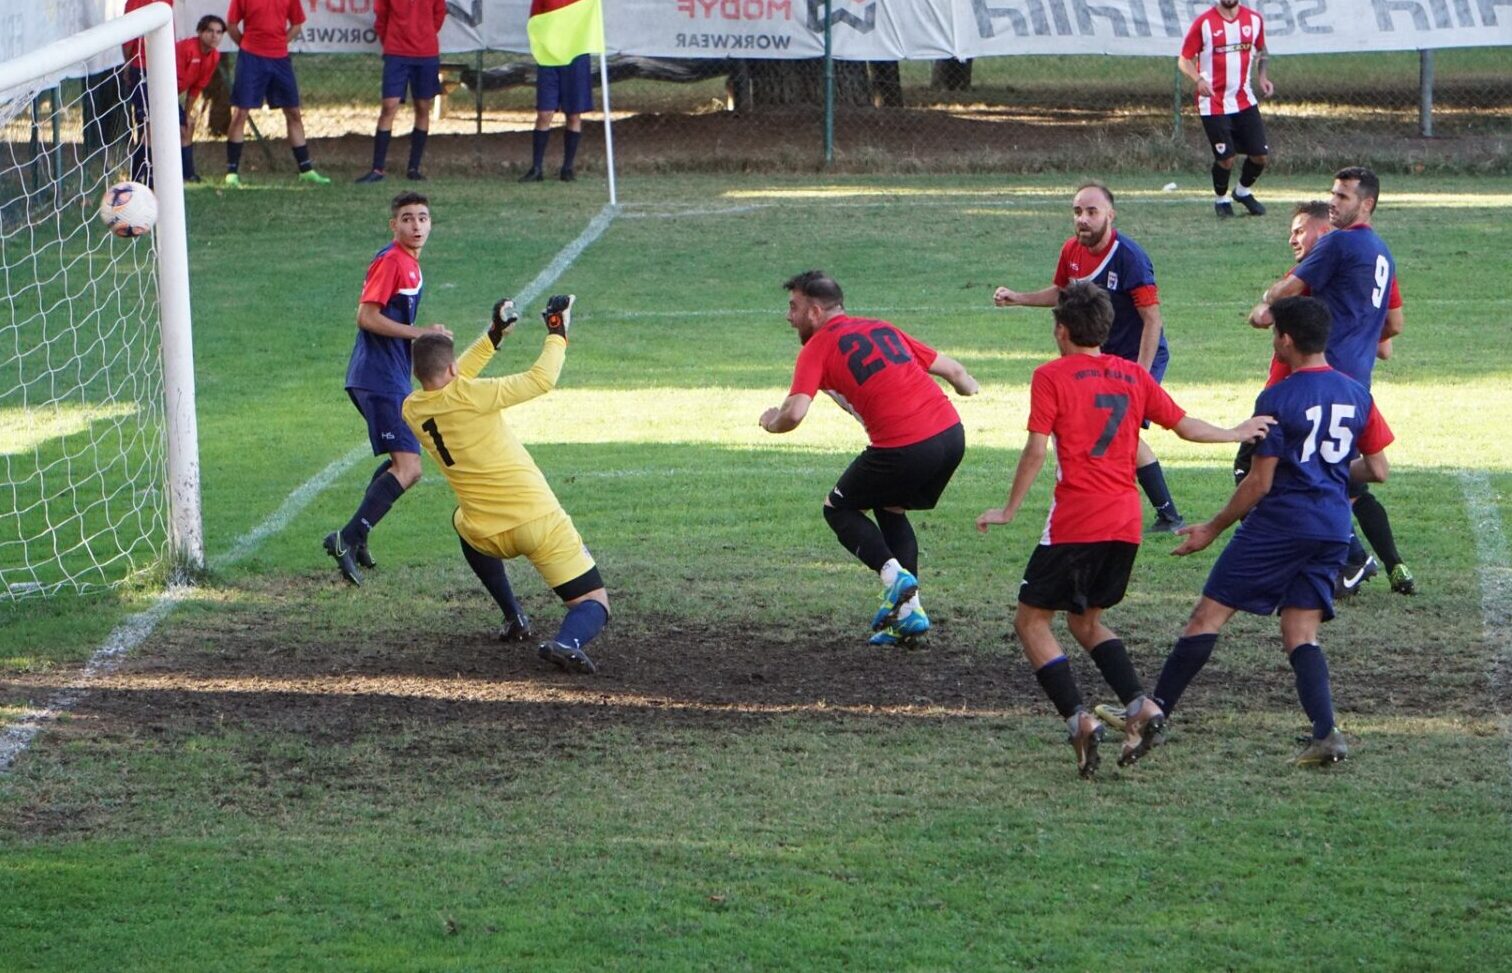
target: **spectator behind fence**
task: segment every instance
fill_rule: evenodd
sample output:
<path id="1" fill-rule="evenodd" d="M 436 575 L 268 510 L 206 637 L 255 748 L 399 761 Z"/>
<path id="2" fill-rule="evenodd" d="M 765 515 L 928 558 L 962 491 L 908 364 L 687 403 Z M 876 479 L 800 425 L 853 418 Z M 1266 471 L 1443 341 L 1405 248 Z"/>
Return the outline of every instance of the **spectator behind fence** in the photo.
<path id="1" fill-rule="evenodd" d="M 236 61 L 231 101 L 233 108 L 227 139 L 227 172 L 224 183 L 229 189 L 243 186 L 239 173 L 246 124 L 251 110 L 267 106 L 282 109 L 286 117 L 289 142 L 298 167 L 300 181 L 317 185 L 328 185 L 331 181 L 313 168 L 305 138 L 297 83 L 287 43 L 297 36 L 306 17 L 301 0 L 231 0 L 227 15 L 228 33 L 241 50 Z"/>
<path id="2" fill-rule="evenodd" d="M 441 94 L 439 34 L 447 13 L 445 0 L 375 0 L 374 7 L 376 31 L 382 44 L 383 60 L 380 113 L 375 138 L 372 169 L 357 179 L 358 183 L 375 183 L 384 180 L 386 160 L 394 120 L 407 90 L 414 102 L 414 122 L 406 173 L 409 180 L 424 180 L 421 165 L 427 141 L 431 109 L 435 98 Z"/>
<path id="3" fill-rule="evenodd" d="M 538 65 L 536 84 L 536 121 L 533 133 L 533 154 L 531 168 L 521 177 L 520 182 L 539 182 L 543 180 L 543 168 L 552 119 L 557 110 L 565 115 L 564 147 L 563 164 L 559 174 L 562 181 L 569 182 L 575 180 L 574 161 L 581 138 L 582 113 L 592 109 L 592 84 L 590 55 L 581 53 L 567 65 L 557 66 Z"/>

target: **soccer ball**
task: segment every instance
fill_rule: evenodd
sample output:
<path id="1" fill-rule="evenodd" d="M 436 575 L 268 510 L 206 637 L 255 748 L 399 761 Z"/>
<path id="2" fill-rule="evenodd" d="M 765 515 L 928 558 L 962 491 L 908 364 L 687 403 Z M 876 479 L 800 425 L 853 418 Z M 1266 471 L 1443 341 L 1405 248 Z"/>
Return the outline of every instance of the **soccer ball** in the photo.
<path id="1" fill-rule="evenodd" d="M 155 224 L 158 213 L 158 203 L 150 188 L 138 182 L 127 181 L 114 184 L 106 191 L 98 212 L 101 220 L 116 236 L 127 238 L 139 237 L 149 232 Z"/>

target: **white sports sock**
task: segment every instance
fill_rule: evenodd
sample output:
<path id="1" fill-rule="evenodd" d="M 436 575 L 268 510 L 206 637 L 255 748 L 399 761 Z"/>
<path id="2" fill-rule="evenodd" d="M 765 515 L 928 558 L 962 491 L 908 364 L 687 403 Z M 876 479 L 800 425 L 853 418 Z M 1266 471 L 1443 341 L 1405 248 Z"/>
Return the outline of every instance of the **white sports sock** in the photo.
<path id="1" fill-rule="evenodd" d="M 916 593 L 898 608 L 898 617 L 900 620 L 909 616 L 915 611 L 920 609 L 919 595 Z"/>
<path id="2" fill-rule="evenodd" d="M 1251 190 L 1247 187 L 1241 184 L 1233 190 L 1233 196 L 1236 198 L 1243 198 L 1251 195 Z"/>
<path id="3" fill-rule="evenodd" d="M 1226 194 L 1217 198 L 1216 202 L 1220 204 L 1231 204 L 1230 195 Z"/>
<path id="4" fill-rule="evenodd" d="M 901 570 L 901 565 L 896 558 L 887 561 L 880 570 L 879 574 L 884 585 L 890 587 L 896 580 Z"/>

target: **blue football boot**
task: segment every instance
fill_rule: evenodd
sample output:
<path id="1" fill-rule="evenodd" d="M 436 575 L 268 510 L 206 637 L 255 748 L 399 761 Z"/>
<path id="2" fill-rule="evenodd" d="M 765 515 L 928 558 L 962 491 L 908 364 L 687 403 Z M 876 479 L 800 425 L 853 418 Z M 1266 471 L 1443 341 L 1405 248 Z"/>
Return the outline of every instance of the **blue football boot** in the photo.
<path id="1" fill-rule="evenodd" d="M 877 646 L 893 646 L 901 644 L 907 646 L 930 629 L 930 622 L 922 609 L 915 609 L 912 613 L 877 632 L 869 640 L 869 644 Z"/>
<path id="2" fill-rule="evenodd" d="M 881 604 L 872 621 L 872 631 L 880 631 L 892 625 L 897 619 L 898 608 L 914 596 L 919 588 L 917 578 L 910 572 L 900 569 L 897 577 L 891 586 L 883 593 Z"/>

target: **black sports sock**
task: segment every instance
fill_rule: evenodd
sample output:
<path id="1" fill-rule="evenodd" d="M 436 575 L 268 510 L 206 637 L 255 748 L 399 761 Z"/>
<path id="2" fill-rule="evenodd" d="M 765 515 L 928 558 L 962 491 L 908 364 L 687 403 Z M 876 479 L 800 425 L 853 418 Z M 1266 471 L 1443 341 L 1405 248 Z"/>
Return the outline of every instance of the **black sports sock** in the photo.
<path id="1" fill-rule="evenodd" d="M 1158 513 L 1174 519 L 1178 514 L 1165 480 L 1159 462 L 1156 461 L 1136 469 L 1137 479 L 1152 505 Z"/>
<path id="2" fill-rule="evenodd" d="M 1265 167 L 1263 163 L 1258 164 L 1247 157 L 1241 165 L 1240 185 L 1247 188 L 1252 186 L 1259 178 Z"/>
<path id="3" fill-rule="evenodd" d="M 1218 639 L 1218 634 L 1179 637 L 1164 664 L 1153 694 L 1155 701 L 1169 717 L 1185 689 L 1210 658 Z"/>
<path id="4" fill-rule="evenodd" d="M 1353 508 L 1354 515 L 1371 546 L 1388 571 L 1403 563 L 1395 543 L 1394 536 L 1387 512 L 1374 495 L 1367 491 L 1355 500 Z"/>
<path id="5" fill-rule="evenodd" d="M 419 129 L 412 131 L 408 164 L 408 171 L 412 172 L 419 171 L 428 138 L 428 131 Z"/>
<path id="6" fill-rule="evenodd" d="M 188 179 L 196 177 L 194 157 L 192 144 L 181 147 L 181 160 L 182 170 L 184 178 Z"/>
<path id="7" fill-rule="evenodd" d="M 363 544 L 372 528 L 379 522 L 405 490 L 390 471 L 381 476 L 375 476 L 369 485 L 362 501 L 353 517 L 341 530 L 342 539 L 346 544 L 354 546 Z"/>
<path id="8" fill-rule="evenodd" d="M 392 136 L 392 130 L 376 129 L 373 156 L 372 169 L 381 172 L 385 169 L 387 153 Z"/>
<path id="9" fill-rule="evenodd" d="M 536 170 L 542 169 L 549 140 L 550 130 L 542 130 L 538 129 L 533 131 L 532 149 L 533 155 L 532 168 Z"/>
<path id="10" fill-rule="evenodd" d="M 390 470 L 392 466 L 392 459 L 385 459 L 375 470 L 370 479 L 370 483 L 377 480 L 382 475 Z"/>
<path id="11" fill-rule="evenodd" d="M 1297 692 L 1303 708 L 1312 723 L 1314 739 L 1322 739 L 1328 736 L 1334 726 L 1334 718 L 1327 662 L 1319 646 L 1315 644 L 1304 644 L 1293 649 L 1289 656 L 1289 661 L 1295 672 Z"/>
<path id="12" fill-rule="evenodd" d="M 1216 196 L 1221 198 L 1227 195 L 1229 185 L 1231 170 L 1215 162 L 1212 167 L 1212 181 Z"/>
<path id="13" fill-rule="evenodd" d="M 1059 656 L 1035 671 L 1035 675 L 1046 695 L 1050 699 L 1062 718 L 1067 719 L 1084 708 L 1083 700 L 1065 656 Z"/>
<path id="14" fill-rule="evenodd" d="M 826 505 L 823 509 L 824 517 L 843 546 L 874 571 L 880 571 L 887 561 L 893 557 L 878 526 L 858 510 L 842 509 Z"/>
<path id="15" fill-rule="evenodd" d="M 516 619 L 520 617 L 521 610 L 508 580 L 504 564 L 501 559 L 484 554 L 475 549 L 459 536 L 459 540 L 465 559 L 485 588 L 497 603 L 507 619 Z"/>
<path id="16" fill-rule="evenodd" d="M 916 534 L 906 513 L 893 513 L 881 508 L 873 511 L 887 547 L 905 570 L 918 577 L 918 547 Z"/>
<path id="17" fill-rule="evenodd" d="M 305 145 L 291 146 L 291 150 L 298 167 L 298 171 L 302 173 L 312 170 L 313 166 L 310 156 L 307 144 Z"/>
<path id="18" fill-rule="evenodd" d="M 1128 656 L 1125 645 L 1120 639 L 1114 638 L 1101 643 L 1090 650 L 1090 656 L 1108 684 L 1125 705 L 1144 693 L 1144 689 Z"/>
<path id="19" fill-rule="evenodd" d="M 240 141 L 232 141 L 228 140 L 226 144 L 227 164 L 226 168 L 228 173 L 235 173 L 239 172 L 239 166 L 244 146 L 244 142 Z"/>
<path id="20" fill-rule="evenodd" d="M 571 170 L 574 166 L 574 161 L 582 136 L 581 131 L 573 131 L 569 129 L 564 132 L 564 148 L 563 169 Z"/>

